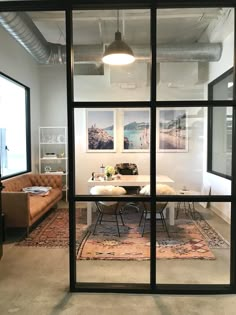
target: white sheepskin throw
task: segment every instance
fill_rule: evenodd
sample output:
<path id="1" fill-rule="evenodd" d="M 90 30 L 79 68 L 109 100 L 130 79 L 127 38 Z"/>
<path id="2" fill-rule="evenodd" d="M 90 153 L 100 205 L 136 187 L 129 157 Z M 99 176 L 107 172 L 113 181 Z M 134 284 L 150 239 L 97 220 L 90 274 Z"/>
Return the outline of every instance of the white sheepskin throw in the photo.
<path id="1" fill-rule="evenodd" d="M 90 193 L 93 195 L 122 195 L 126 194 L 126 190 L 122 187 L 116 186 L 110 186 L 112 185 L 106 186 L 102 186 L 98 185 L 91 188 Z M 110 206 L 115 204 L 118 202 L 114 202 L 110 201 L 112 202 L 99 202 L 107 206 Z"/>
<path id="2" fill-rule="evenodd" d="M 159 195 L 171 195 L 175 194 L 175 190 L 171 187 L 169 185 L 163 184 L 157 184 L 156 187 L 156 194 Z M 148 185 L 144 186 L 140 191 L 140 194 L 145 195 L 150 195 L 150 185 Z"/>
<path id="3" fill-rule="evenodd" d="M 90 193 L 93 195 L 122 195 L 126 194 L 126 190 L 122 187 L 109 185 L 107 186 L 102 186 L 98 185 L 91 188 Z"/>

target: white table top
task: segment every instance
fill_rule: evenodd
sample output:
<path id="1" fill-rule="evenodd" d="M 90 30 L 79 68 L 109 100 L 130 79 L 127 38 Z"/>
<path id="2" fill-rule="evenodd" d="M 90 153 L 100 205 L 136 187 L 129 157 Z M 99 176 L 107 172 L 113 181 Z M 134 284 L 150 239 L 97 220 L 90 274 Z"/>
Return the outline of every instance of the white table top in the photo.
<path id="1" fill-rule="evenodd" d="M 89 187 L 97 185 L 105 185 L 124 186 L 144 186 L 148 184 L 150 184 L 150 176 L 148 175 L 120 175 L 118 176 L 114 176 L 112 180 L 110 181 L 105 180 L 101 179 L 92 180 L 92 178 L 91 177 L 88 181 L 88 185 Z M 157 183 L 175 183 L 172 179 L 167 176 L 163 175 L 158 175 L 156 178 Z"/>
<path id="2" fill-rule="evenodd" d="M 200 195 L 201 193 L 197 191 L 191 190 L 180 190 L 179 189 L 178 194 L 183 195 Z"/>

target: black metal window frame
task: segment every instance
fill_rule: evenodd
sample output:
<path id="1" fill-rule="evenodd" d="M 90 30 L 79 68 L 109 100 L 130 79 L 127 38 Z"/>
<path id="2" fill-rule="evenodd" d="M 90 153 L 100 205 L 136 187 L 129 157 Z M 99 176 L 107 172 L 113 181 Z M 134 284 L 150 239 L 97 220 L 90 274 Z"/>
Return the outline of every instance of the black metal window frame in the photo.
<path id="1" fill-rule="evenodd" d="M 71 284 L 70 289 L 74 292 L 96 292 L 135 293 L 191 294 L 213 294 L 236 293 L 235 286 L 235 250 L 231 245 L 230 278 L 230 284 L 217 284 L 213 285 L 205 284 L 158 284 L 156 281 L 156 250 L 156 233 L 155 214 L 151 213 L 151 235 L 150 240 L 151 244 L 150 253 L 150 284 L 124 283 L 104 283 L 78 282 L 76 278 L 76 263 L 75 259 L 76 255 L 75 246 L 75 224 L 71 232 L 70 263 L 71 271 L 70 276 Z M 167 196 L 156 196 L 156 175 L 156 110 L 160 107 L 166 108 L 171 107 L 199 107 L 222 106 L 222 104 L 235 107 L 235 101 L 222 102 L 198 101 L 157 101 L 156 98 L 156 34 L 156 10 L 159 8 L 172 8 L 176 6 L 160 5 L 146 6 L 150 11 L 150 23 L 151 39 L 150 48 L 152 55 L 151 59 L 152 65 L 151 70 L 150 101 L 146 102 L 106 102 L 106 108 L 110 107 L 115 108 L 128 107 L 132 108 L 145 107 L 150 109 L 151 125 L 150 135 L 151 134 L 150 172 L 151 176 L 151 195 L 145 197 L 145 201 L 149 201 L 153 207 L 157 201 L 211 201 L 231 202 L 233 208 L 235 201 L 231 196 Z M 100 201 L 98 200 L 111 201 L 116 200 L 125 201 L 129 200 L 128 197 L 97 197 L 89 195 L 76 195 L 71 191 L 72 195 L 71 197 L 72 207 L 70 208 L 72 215 L 72 224 L 74 224 L 75 211 L 74 206 L 76 201 Z M 73 92 L 73 70 L 69 79 L 71 82 L 70 86 L 72 105 L 73 108 L 104 108 L 104 102 L 75 102 Z M 86 8 L 78 6 L 73 9 L 101 9 L 97 6 L 92 5 Z M 73 55 L 70 53 L 68 68 L 73 69 Z M 70 140 L 71 138 L 71 152 L 73 152 L 74 134 L 71 129 Z M 236 236 L 231 228 L 231 242 L 233 243 Z M 111 8 L 126 9 L 127 7 L 121 4 Z M 144 200 L 144 197 L 133 197 L 132 200 L 137 201 Z M 70 25 L 71 31 L 68 35 L 72 39 L 73 37 L 72 25 Z M 235 194 L 235 186 L 232 180 L 232 194 Z M 103 5 L 102 9 L 111 9 L 110 5 Z M 69 120 L 73 126 L 73 112 Z M 131 8 L 136 9 L 141 8 L 136 5 Z M 68 18 L 71 19 L 71 12 L 68 12 Z M 206 3 L 203 4 L 198 7 L 206 7 Z M 232 213 L 232 222 L 234 222 L 234 214 Z M 73 182 L 75 178 L 71 179 L 71 183 L 74 187 Z M 68 45 L 73 46 L 72 40 Z M 223 8 L 227 5 L 224 2 Z M 68 49 L 68 53 L 72 52 Z M 73 165 L 76 162 L 72 161 Z M 190 5 L 185 7 L 191 7 Z"/>
<path id="2" fill-rule="evenodd" d="M 13 177 L 17 175 L 19 175 L 27 173 L 31 171 L 31 138 L 30 117 L 30 88 L 25 85 L 24 84 L 9 76 L 2 72 L 0 72 L 0 76 L 25 89 L 25 126 L 26 136 L 25 140 L 26 148 L 26 169 L 24 170 L 9 174 L 4 176 L 2 175 L 1 179 L 5 179 Z M 15 130 L 16 126 L 12 126 Z"/>
<path id="3" fill-rule="evenodd" d="M 88 195 L 75 195 L 75 188 L 74 126 L 74 109 L 94 107 L 101 108 L 105 106 L 100 102 L 74 102 L 73 73 L 73 34 L 72 11 L 77 10 L 116 9 L 138 9 L 143 8 L 150 9 L 151 15 L 151 44 L 150 48 L 152 53 L 151 81 L 150 92 L 151 98 L 149 102 L 106 102 L 106 108 L 113 107 L 113 108 L 126 106 L 135 108 L 145 106 L 150 109 L 151 125 L 151 149 L 150 156 L 151 194 L 141 199 L 149 202 L 153 205 L 158 201 L 188 201 L 231 202 L 231 209 L 236 209 L 236 166 L 233 162 L 236 158 L 236 144 L 232 147 L 232 169 L 231 196 L 220 195 L 216 196 L 193 196 L 183 195 L 163 197 L 165 196 L 155 196 L 156 176 L 156 137 L 155 133 L 156 121 L 156 109 L 160 107 L 200 107 L 223 106 L 232 106 L 233 110 L 233 128 L 232 137 L 236 139 L 236 93 L 234 88 L 233 101 L 156 101 L 156 9 L 211 7 L 236 7 L 236 1 L 205 1 L 201 0 L 197 1 L 174 0 L 170 1 L 162 0 L 156 1 L 146 0 L 131 0 L 127 1 L 121 0 L 114 1 L 102 0 L 73 0 L 69 1 L 63 0 L 56 1 L 50 0 L 36 1 L 6 1 L 0 2 L 0 11 L 65 11 L 66 15 L 67 87 L 68 130 L 69 178 L 69 233 L 70 237 L 69 258 L 69 288 L 71 292 L 122 293 L 183 294 L 228 294 L 236 293 L 236 245 L 236 212 L 231 210 L 231 234 L 230 277 L 230 284 L 156 284 L 156 237 L 155 214 L 151 215 L 151 240 L 150 279 L 150 284 L 124 283 L 97 283 L 77 282 L 76 275 L 76 246 L 75 223 L 75 203 L 78 201 L 95 201 L 102 200 L 106 201 L 121 200 L 128 201 L 129 197 L 99 197 Z M 136 197 L 131 199 L 135 201 L 140 201 L 141 197 Z M 234 39 L 234 52 L 236 51 L 235 38 Z M 235 81 L 235 70 L 234 72 L 234 83 Z"/>
<path id="4" fill-rule="evenodd" d="M 213 122 L 214 124 L 213 112 L 214 108 L 212 106 L 208 108 L 208 122 L 207 143 L 207 172 L 230 180 L 232 179 L 232 176 L 219 172 L 214 170 L 213 165 L 213 137 Z M 214 86 L 226 78 L 230 75 L 233 75 L 234 68 L 232 67 L 214 80 L 208 84 L 208 98 L 211 102 L 212 101 L 214 97 L 213 92 Z"/>

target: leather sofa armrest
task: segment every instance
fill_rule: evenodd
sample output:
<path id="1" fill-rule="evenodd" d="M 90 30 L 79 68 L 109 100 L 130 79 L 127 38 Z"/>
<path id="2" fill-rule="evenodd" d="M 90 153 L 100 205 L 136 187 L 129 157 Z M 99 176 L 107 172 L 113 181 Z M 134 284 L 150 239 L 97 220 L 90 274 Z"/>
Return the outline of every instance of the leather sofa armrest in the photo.
<path id="1" fill-rule="evenodd" d="M 24 192 L 2 192 L 2 210 L 5 214 L 5 221 L 6 227 L 27 227 L 29 224 L 30 215 L 29 208 L 29 194 Z"/>

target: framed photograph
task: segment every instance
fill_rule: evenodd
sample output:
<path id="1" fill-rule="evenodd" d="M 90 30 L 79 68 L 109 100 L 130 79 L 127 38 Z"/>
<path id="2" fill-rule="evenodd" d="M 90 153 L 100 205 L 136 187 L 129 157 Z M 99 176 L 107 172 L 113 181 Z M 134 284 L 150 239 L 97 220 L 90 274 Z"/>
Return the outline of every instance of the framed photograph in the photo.
<path id="1" fill-rule="evenodd" d="M 87 152 L 105 152 L 103 151 L 110 152 L 115 152 L 116 145 L 115 140 L 115 133 L 116 127 L 115 125 L 116 119 L 114 110 L 107 109 L 88 109 L 86 115 L 87 113 L 86 121 L 87 125 L 86 126 L 87 148 Z"/>
<path id="2" fill-rule="evenodd" d="M 149 130 L 150 124 L 150 114 L 149 110 L 142 109 L 138 110 L 137 109 L 133 110 L 129 109 L 123 111 L 123 151 L 136 152 L 148 152 L 150 147 L 150 134 Z"/>
<path id="3" fill-rule="evenodd" d="M 157 141 L 157 152 L 188 152 L 188 132 L 187 115 L 187 111 L 184 109 L 160 109 L 159 112 L 157 124 L 158 130 Z"/>

